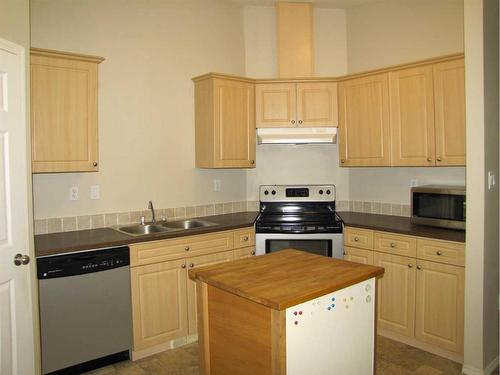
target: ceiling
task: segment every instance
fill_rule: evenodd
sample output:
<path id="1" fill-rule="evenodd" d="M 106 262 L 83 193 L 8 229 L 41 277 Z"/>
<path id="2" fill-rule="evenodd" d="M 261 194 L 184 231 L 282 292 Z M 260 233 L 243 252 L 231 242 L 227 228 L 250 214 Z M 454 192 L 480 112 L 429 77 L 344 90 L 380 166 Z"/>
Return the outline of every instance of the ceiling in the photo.
<path id="1" fill-rule="evenodd" d="M 378 0 L 286 0 L 292 2 L 306 2 L 313 3 L 319 7 L 344 8 L 349 8 L 377 1 Z M 228 0 L 231 2 L 243 5 L 274 5 L 278 0 Z"/>

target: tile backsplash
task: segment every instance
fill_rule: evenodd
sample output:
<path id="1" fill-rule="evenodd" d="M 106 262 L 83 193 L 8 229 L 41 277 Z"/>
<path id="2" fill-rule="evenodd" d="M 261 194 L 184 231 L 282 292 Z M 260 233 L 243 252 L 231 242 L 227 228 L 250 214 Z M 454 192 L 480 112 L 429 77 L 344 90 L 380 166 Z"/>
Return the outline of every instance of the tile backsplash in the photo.
<path id="1" fill-rule="evenodd" d="M 147 222 L 151 220 L 151 210 L 145 210 L 143 211 L 135 211 L 89 215 L 69 217 L 40 219 L 35 220 L 35 235 L 42 234 L 101 228 L 119 225 L 125 225 L 135 223 L 139 223 L 141 216 L 145 217 Z M 239 202 L 228 202 L 185 207 L 155 209 L 156 216 L 158 220 L 165 218 L 169 221 L 223 214 L 250 211 L 258 211 L 259 207 L 259 202 L 255 201 L 243 201 Z M 336 209 L 339 211 L 350 211 L 410 217 L 410 209 L 409 205 L 405 205 L 381 202 L 355 201 L 336 201 Z"/>

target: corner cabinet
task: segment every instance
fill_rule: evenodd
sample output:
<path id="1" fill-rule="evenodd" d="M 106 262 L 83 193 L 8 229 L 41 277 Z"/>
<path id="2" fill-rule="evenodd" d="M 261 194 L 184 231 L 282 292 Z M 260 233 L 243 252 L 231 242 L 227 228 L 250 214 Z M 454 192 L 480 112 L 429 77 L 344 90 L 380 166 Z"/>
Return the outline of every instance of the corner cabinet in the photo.
<path id="1" fill-rule="evenodd" d="M 237 77 L 213 74 L 208 74 L 193 79 L 195 86 L 195 134 L 196 158 L 195 167 L 200 168 L 255 168 L 256 141 L 255 114 L 255 87 L 252 80 Z"/>
<path id="2" fill-rule="evenodd" d="M 83 172 L 98 171 L 98 65 L 104 58 L 56 51 L 39 49 L 31 49 L 31 118 L 32 148 L 32 173 Z"/>

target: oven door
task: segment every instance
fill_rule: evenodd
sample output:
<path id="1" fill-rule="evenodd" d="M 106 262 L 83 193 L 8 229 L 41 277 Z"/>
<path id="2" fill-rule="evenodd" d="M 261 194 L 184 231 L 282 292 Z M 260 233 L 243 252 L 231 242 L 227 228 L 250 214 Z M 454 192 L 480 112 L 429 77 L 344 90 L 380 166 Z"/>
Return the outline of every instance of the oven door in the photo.
<path id="1" fill-rule="evenodd" d="M 320 255 L 343 259 L 343 237 L 342 233 L 301 234 L 263 233 L 256 233 L 256 255 L 263 255 L 267 253 L 271 253 L 285 249 L 290 248 L 301 250 Z"/>

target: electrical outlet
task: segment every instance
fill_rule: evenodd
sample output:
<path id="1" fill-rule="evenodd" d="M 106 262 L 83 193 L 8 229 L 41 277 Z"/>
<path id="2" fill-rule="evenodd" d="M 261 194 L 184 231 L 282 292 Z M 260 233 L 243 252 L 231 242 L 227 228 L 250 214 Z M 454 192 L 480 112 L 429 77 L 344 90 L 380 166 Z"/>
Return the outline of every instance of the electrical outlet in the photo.
<path id="1" fill-rule="evenodd" d="M 93 185 L 91 186 L 90 187 L 90 199 L 95 200 L 100 199 L 100 186 L 98 185 Z"/>
<path id="2" fill-rule="evenodd" d="M 217 179 L 214 179 L 213 182 L 213 186 L 214 184 L 213 188 L 214 192 L 220 192 L 221 190 L 221 180 Z"/>
<path id="3" fill-rule="evenodd" d="M 75 201 L 79 200 L 79 191 L 78 186 L 72 186 L 74 187 L 70 187 L 69 194 L 69 200 L 71 201 Z"/>

